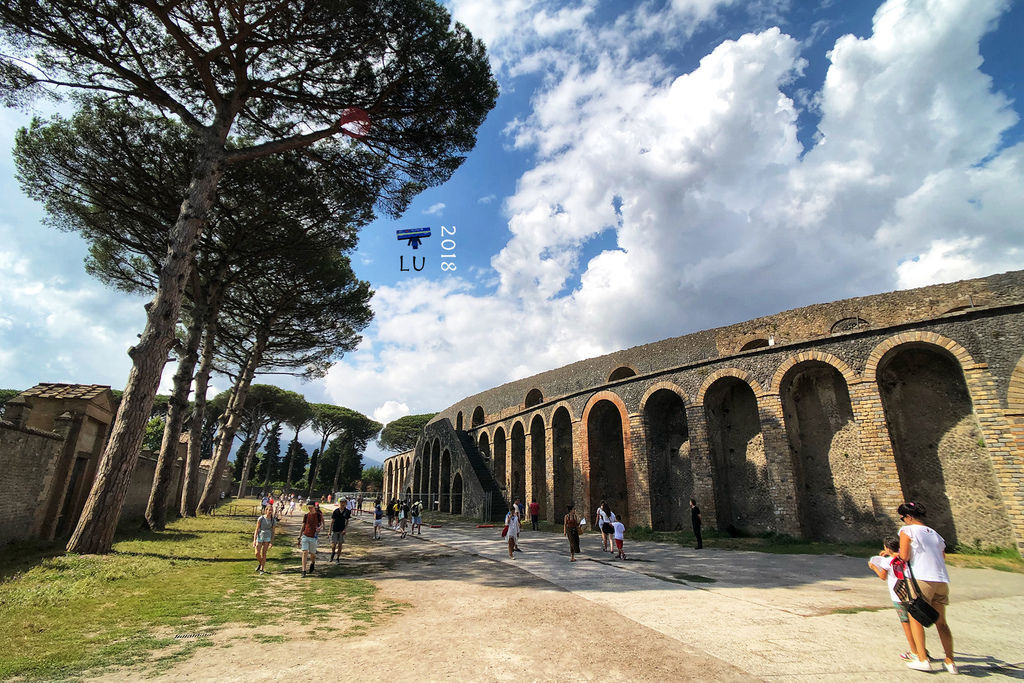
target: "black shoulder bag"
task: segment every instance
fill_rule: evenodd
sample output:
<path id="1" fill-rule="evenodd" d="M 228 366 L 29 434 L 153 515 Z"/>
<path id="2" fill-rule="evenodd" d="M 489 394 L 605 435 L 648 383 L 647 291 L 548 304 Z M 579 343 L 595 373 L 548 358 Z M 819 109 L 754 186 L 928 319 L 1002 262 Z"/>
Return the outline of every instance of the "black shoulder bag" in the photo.
<path id="1" fill-rule="evenodd" d="M 908 614 L 925 628 L 932 626 L 939 617 L 938 611 L 922 596 L 918 583 L 914 577 L 910 566 L 910 562 L 906 562 L 906 566 L 907 574 L 910 580 L 909 582 L 913 587 L 915 597 L 905 604 Z"/>

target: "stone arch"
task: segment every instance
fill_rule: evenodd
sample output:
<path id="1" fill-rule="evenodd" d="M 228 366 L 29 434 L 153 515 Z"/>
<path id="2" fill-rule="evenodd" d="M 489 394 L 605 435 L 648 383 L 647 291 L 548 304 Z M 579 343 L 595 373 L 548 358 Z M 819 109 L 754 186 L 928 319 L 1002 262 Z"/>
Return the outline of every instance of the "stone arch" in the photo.
<path id="1" fill-rule="evenodd" d="M 420 500 L 422 497 L 423 486 L 422 485 L 422 466 L 421 459 L 417 458 L 414 463 L 414 470 L 413 487 L 415 499 Z"/>
<path id="2" fill-rule="evenodd" d="M 546 472 L 546 430 L 543 417 L 539 413 L 532 418 L 530 425 L 531 457 L 531 500 L 539 503 L 539 514 L 541 519 L 546 519 L 548 515 Z"/>
<path id="3" fill-rule="evenodd" d="M 648 453 L 648 470 L 652 528 L 658 530 L 669 530 L 682 527 L 688 507 L 687 501 L 694 493 L 694 481 L 690 458 L 690 440 L 686 409 L 685 394 L 680 387 L 668 382 L 658 382 L 646 391 L 640 403 L 646 426 Z"/>
<path id="4" fill-rule="evenodd" d="M 627 365 L 623 365 L 618 367 L 611 372 L 608 377 L 608 382 L 612 382 L 638 375 L 635 369 Z"/>
<path id="5" fill-rule="evenodd" d="M 811 350 L 802 352 L 787 358 L 778 366 L 770 383 L 769 393 L 779 394 L 784 376 L 795 366 L 809 361 L 813 361 L 832 366 L 843 378 L 847 385 L 855 383 L 858 379 L 856 374 L 850 366 L 839 358 L 829 353 Z"/>
<path id="6" fill-rule="evenodd" d="M 500 426 L 495 429 L 492 448 L 493 448 L 493 467 L 494 477 L 499 487 L 508 490 L 507 457 L 507 440 L 506 433 L 503 427 Z"/>
<path id="7" fill-rule="evenodd" d="M 606 500 L 616 515 L 628 526 L 630 518 L 629 502 L 633 494 L 629 480 L 629 472 L 632 468 L 632 456 L 628 412 L 624 403 L 618 395 L 610 391 L 601 391 L 591 397 L 583 413 L 584 432 L 586 441 L 585 452 L 585 489 L 589 498 L 588 510 L 595 510 L 602 500 Z"/>
<path id="8" fill-rule="evenodd" d="M 565 406 L 559 406 L 554 412 L 551 419 L 552 442 L 553 492 L 554 518 L 556 522 L 565 514 L 568 505 L 573 502 L 574 492 L 574 468 L 572 426 L 572 418 L 569 409 Z M 583 514 L 583 510 L 578 510 L 579 514 Z"/>
<path id="9" fill-rule="evenodd" d="M 517 499 L 522 502 L 526 498 L 525 484 L 526 486 L 525 447 L 526 442 L 525 429 L 522 422 L 518 420 L 513 423 L 511 434 L 511 460 L 508 474 L 509 480 L 509 503 Z"/>
<path id="10" fill-rule="evenodd" d="M 738 348 L 738 352 L 742 352 L 762 348 L 766 348 L 772 345 L 768 337 L 758 337 L 745 342 Z"/>
<path id="11" fill-rule="evenodd" d="M 478 443 L 478 448 L 483 458 L 489 462 L 491 459 L 491 453 L 489 436 L 486 431 L 482 431 L 479 436 Z"/>
<path id="12" fill-rule="evenodd" d="M 385 491 L 387 497 L 390 498 L 394 488 L 393 461 L 388 460 L 386 467 Z"/>
<path id="13" fill-rule="evenodd" d="M 526 395 L 524 402 L 524 407 L 529 408 L 538 405 L 543 402 L 543 395 L 540 389 L 536 388 L 532 388 Z"/>
<path id="14" fill-rule="evenodd" d="M 870 322 L 856 315 L 851 317 L 845 317 L 837 320 L 829 327 L 829 334 L 835 334 L 852 331 L 858 329 L 865 329 L 870 327 Z"/>
<path id="15" fill-rule="evenodd" d="M 748 385 L 756 396 L 762 396 L 765 392 L 757 381 L 746 371 L 735 368 L 726 368 L 712 372 L 704 381 L 697 393 L 695 405 L 699 406 L 705 404 L 705 396 L 710 386 L 720 379 L 726 377 L 733 377 L 740 380 Z"/>
<path id="16" fill-rule="evenodd" d="M 793 467 L 802 535 L 813 540 L 840 542 L 860 540 L 873 531 L 872 503 L 865 493 L 870 489 L 863 463 L 859 426 L 855 421 L 848 383 L 853 374 L 848 366 L 827 354 L 809 352 L 787 360 L 773 378 L 773 389 L 778 390 Z"/>
<path id="17" fill-rule="evenodd" d="M 456 418 L 456 423 L 455 428 L 458 432 L 463 430 L 463 411 L 458 411 Z"/>
<path id="18" fill-rule="evenodd" d="M 721 529 L 729 531 L 763 532 L 773 529 L 775 519 L 764 440 L 761 430 L 756 391 L 750 383 L 741 377 L 747 373 L 726 370 L 711 376 L 700 394 L 704 409 L 708 432 L 718 525 Z"/>
<path id="19" fill-rule="evenodd" d="M 434 503 L 437 499 L 436 497 L 439 491 L 439 481 L 441 452 L 440 439 L 435 439 L 432 446 L 430 460 L 430 477 L 429 481 L 428 502 L 430 509 L 435 509 Z"/>
<path id="20" fill-rule="evenodd" d="M 475 428 L 481 425 L 485 422 L 485 414 L 482 406 L 477 405 L 472 414 L 471 423 L 471 427 Z"/>
<path id="21" fill-rule="evenodd" d="M 449 449 L 444 449 L 441 458 L 439 499 L 440 511 L 445 512 L 450 512 L 451 498 L 450 500 L 451 478 L 451 455 Z"/>
<path id="22" fill-rule="evenodd" d="M 863 377 L 864 381 L 875 383 L 877 379 L 877 370 L 880 362 L 884 356 L 897 347 L 906 344 L 929 344 L 941 347 L 955 358 L 963 370 L 973 369 L 978 366 L 969 352 L 961 345 L 955 341 L 939 334 L 927 331 L 902 332 L 882 341 L 872 350 L 866 362 Z"/>
<path id="23" fill-rule="evenodd" d="M 987 448 L 978 423 L 964 370 L 974 363 L 972 357 L 957 344 L 931 333 L 905 333 L 885 341 L 875 349 L 886 348 L 876 359 L 873 351 L 868 368 L 878 386 L 904 498 L 923 503 L 928 511 L 928 523 L 939 532 L 951 547 L 957 543 L 985 539 L 1000 545 L 1013 543 L 1009 523 Z"/>
<path id="24" fill-rule="evenodd" d="M 461 515 L 463 507 L 463 478 L 461 472 L 456 472 L 453 479 L 451 490 L 451 513 Z"/>

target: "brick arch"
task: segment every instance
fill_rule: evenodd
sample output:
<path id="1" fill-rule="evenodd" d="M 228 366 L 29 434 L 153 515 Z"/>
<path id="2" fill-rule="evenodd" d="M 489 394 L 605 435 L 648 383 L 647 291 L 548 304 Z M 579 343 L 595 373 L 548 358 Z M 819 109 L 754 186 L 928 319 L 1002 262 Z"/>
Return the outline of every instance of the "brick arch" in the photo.
<path id="1" fill-rule="evenodd" d="M 871 352 L 868 357 L 863 374 L 863 379 L 868 382 L 875 382 L 878 367 L 882 359 L 892 351 L 901 346 L 909 344 L 925 344 L 939 347 L 954 357 L 963 370 L 974 369 L 978 364 L 964 347 L 957 342 L 937 333 L 926 331 L 913 331 L 900 333 L 886 339 L 877 345 Z"/>
<path id="2" fill-rule="evenodd" d="M 627 515 L 626 524 L 637 524 L 631 520 L 647 521 L 650 515 L 649 504 L 637 499 L 638 486 L 637 475 L 634 465 L 634 457 L 630 424 L 629 411 L 621 396 L 610 390 L 603 390 L 595 393 L 588 400 L 582 414 L 581 445 L 580 457 L 582 469 L 585 509 L 590 512 L 596 509 L 597 501 L 593 499 L 591 491 L 591 464 L 590 459 L 591 449 L 589 429 L 590 414 L 595 406 L 602 401 L 607 401 L 614 405 L 619 413 L 621 423 L 623 458 L 626 481 Z"/>
<path id="3" fill-rule="evenodd" d="M 812 350 L 802 352 L 783 361 L 779 366 L 771 381 L 769 390 L 772 395 L 780 392 L 782 382 L 788 372 L 796 366 L 806 362 L 815 361 L 829 365 L 841 374 L 848 386 L 858 380 L 856 374 L 848 364 L 832 354 L 819 351 Z"/>
<path id="4" fill-rule="evenodd" d="M 748 384 L 753 391 L 756 397 L 762 397 L 765 393 L 760 384 L 751 376 L 749 372 L 735 368 L 724 368 L 716 371 L 710 374 L 705 380 L 698 391 L 695 405 L 703 405 L 706 393 L 711 386 L 719 379 L 726 377 L 734 377 Z"/>
<path id="5" fill-rule="evenodd" d="M 660 381 L 651 385 L 645 392 L 639 402 L 639 409 L 642 414 L 645 411 L 647 403 L 651 396 L 658 391 L 663 389 L 671 391 L 679 396 L 685 406 L 689 407 L 692 403 L 683 389 L 673 382 L 664 381 Z"/>
<path id="6" fill-rule="evenodd" d="M 554 417 L 559 408 L 564 407 L 568 412 L 572 422 L 578 422 L 582 417 L 574 414 L 573 406 L 567 400 L 559 400 L 559 401 L 546 407 L 546 411 L 545 424 L 550 425 Z"/>

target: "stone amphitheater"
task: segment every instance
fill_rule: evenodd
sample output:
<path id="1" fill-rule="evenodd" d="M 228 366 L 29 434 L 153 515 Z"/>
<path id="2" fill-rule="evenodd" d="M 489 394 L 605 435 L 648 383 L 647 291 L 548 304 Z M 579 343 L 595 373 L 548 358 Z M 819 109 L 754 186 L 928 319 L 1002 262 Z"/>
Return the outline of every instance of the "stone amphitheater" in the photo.
<path id="1" fill-rule="evenodd" d="M 689 526 L 688 498 L 695 497 L 702 507 L 705 526 L 738 533 L 775 533 L 822 541 L 875 540 L 896 526 L 895 509 L 906 498 L 925 503 L 931 524 L 951 543 L 1024 547 L 1024 270 L 988 277 L 813 305 L 732 325 L 681 336 L 573 363 L 467 397 L 439 413 L 424 429 L 415 448 L 385 461 L 385 495 L 420 498 L 439 511 L 499 519 L 513 499 L 539 502 L 542 518 L 559 521 L 571 501 L 589 517 L 602 499 L 629 525 L 671 530 Z"/>

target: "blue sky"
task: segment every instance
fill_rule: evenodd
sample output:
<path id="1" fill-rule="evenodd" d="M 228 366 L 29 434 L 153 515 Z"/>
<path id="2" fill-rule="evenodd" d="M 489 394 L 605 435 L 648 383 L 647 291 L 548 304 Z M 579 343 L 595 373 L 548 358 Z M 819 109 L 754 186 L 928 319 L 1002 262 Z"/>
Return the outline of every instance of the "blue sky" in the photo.
<path id="1" fill-rule="evenodd" d="M 301 392 L 310 400 L 342 403 L 386 422 L 407 413 L 434 412 L 483 389 L 593 355 L 821 301 L 989 274 L 1024 267 L 1024 128 L 1022 124 L 1024 7 L 1019 3 L 984 0 L 893 0 L 886 2 L 767 0 L 676 0 L 660 2 L 506 0 L 450 0 L 453 15 L 486 43 L 502 96 L 479 132 L 477 147 L 448 183 L 420 194 L 400 220 L 380 219 L 364 229 L 354 261 L 359 276 L 374 283 L 376 318 L 359 350 L 340 360 L 324 380 L 305 384 L 286 378 L 261 378 Z M 124 351 L 142 327 L 141 302 L 106 290 L 83 274 L 83 242 L 42 225 L 41 209 L 21 195 L 7 153 L 0 167 L 0 387 L 26 387 L 43 380 L 123 385 L 130 365 Z M 395 239 L 395 230 L 429 226 L 434 233 L 416 252 Z M 4 110 L 0 134 L 7 149 L 26 114 Z M 440 226 L 455 227 L 453 258 L 442 260 Z M 425 260 L 423 271 L 399 271 L 414 255 Z M 371 447 L 367 460 L 383 457 Z"/>

